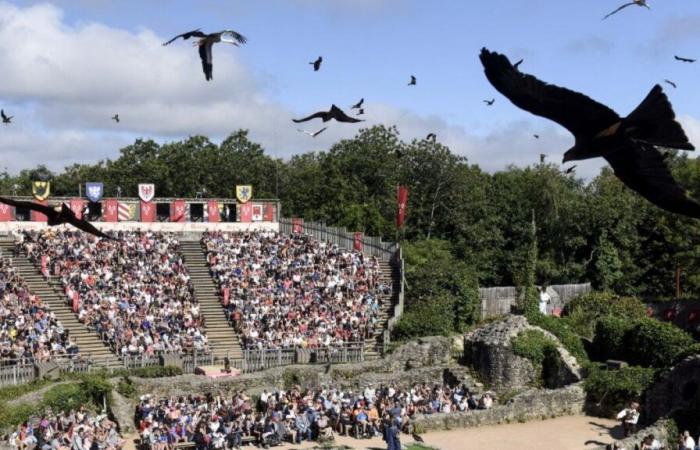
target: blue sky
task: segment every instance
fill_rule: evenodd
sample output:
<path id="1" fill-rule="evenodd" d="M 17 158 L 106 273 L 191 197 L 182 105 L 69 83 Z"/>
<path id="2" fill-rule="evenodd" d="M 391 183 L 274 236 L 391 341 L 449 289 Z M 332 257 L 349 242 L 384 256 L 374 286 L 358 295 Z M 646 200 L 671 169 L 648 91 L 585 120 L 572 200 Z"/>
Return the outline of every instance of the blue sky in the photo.
<path id="1" fill-rule="evenodd" d="M 700 63 L 684 64 L 673 60 L 673 54 L 700 58 L 700 2 L 689 0 L 650 1 L 651 10 L 632 6 L 602 22 L 601 17 L 621 4 L 617 0 L 573 1 L 550 0 L 434 1 L 395 0 L 135 1 L 72 0 L 59 2 L 5 2 L 5 20 L 0 10 L 0 32 L 19 15 L 26 15 L 26 27 L 54 28 L 44 45 L 26 45 L 24 70 L 39 67 L 49 73 L 35 80 L 16 73 L 19 88 L 0 87 L 0 99 L 5 107 L 32 118 L 21 136 L 0 142 L 0 149 L 19 151 L 38 133 L 46 144 L 60 142 L 48 162 L 57 169 L 70 162 L 117 156 L 118 147 L 140 136 L 166 141 L 201 132 L 218 140 L 242 124 L 274 154 L 285 157 L 298 152 L 325 149 L 339 138 L 352 136 L 359 127 L 335 125 L 315 141 L 297 132 L 288 118 L 327 108 L 333 102 L 345 108 L 364 96 L 368 123 L 396 124 L 405 138 L 420 137 L 433 130 L 455 151 L 490 170 L 533 162 L 541 150 L 558 160 L 572 139 L 561 127 L 517 109 L 490 87 L 483 75 L 477 55 L 482 46 L 508 54 L 513 60 L 526 59 L 520 69 L 544 80 L 579 90 L 625 115 L 641 101 L 653 84 L 667 78 L 677 83 L 679 89 L 664 86 L 690 137 L 700 146 Z M 187 41 L 156 49 L 152 44 L 195 27 L 208 32 L 230 27 L 249 37 L 249 43 L 238 49 L 221 45 L 214 48 L 214 82 L 205 83 L 196 52 Z M 146 64 L 137 70 L 127 63 L 141 51 L 140 45 L 162 58 L 157 76 L 143 72 L 157 71 Z M 117 129 L 103 117 L 111 110 L 120 110 L 124 124 Z M 0 45 L 0 64 L 12 72 L 14 59 Z M 49 87 L 51 70 L 60 70 L 64 86 Z M 323 54 L 324 66 L 315 74 L 307 63 Z M 99 36 L 100 43 L 82 60 L 92 36 Z M 97 149 L 91 156 L 70 147 L 92 145 Z M 410 74 L 418 77 L 418 87 L 406 87 Z M 496 97 L 494 107 L 483 106 L 482 99 Z M 91 73 L 106 84 L 101 87 L 87 76 Z M 600 163 L 594 163 L 585 169 L 594 174 Z M 532 142 L 531 133 L 541 134 L 540 142 Z M 53 42 L 62 43 L 60 50 L 51 48 Z M 61 67 L 66 58 L 77 62 Z M 68 119 L 60 110 L 73 111 Z M 49 59 L 44 68 L 35 64 Z M 307 123 L 309 130 L 321 125 Z"/>

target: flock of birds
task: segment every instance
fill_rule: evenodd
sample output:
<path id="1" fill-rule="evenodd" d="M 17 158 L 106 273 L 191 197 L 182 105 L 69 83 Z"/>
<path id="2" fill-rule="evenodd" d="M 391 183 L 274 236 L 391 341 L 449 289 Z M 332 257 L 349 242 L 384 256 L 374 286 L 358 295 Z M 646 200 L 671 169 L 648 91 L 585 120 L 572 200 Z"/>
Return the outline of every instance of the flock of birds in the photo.
<path id="1" fill-rule="evenodd" d="M 512 64 L 506 56 L 483 48 L 479 56 L 487 78 L 493 87 L 517 106 L 531 113 L 555 121 L 570 131 L 575 136 L 575 145 L 564 153 L 563 163 L 599 157 L 606 159 L 622 182 L 652 203 L 670 212 L 700 218 L 700 203 L 692 199 L 673 177 L 659 148 L 694 150 L 681 126 L 675 119 L 675 114 L 660 85 L 656 84 L 637 108 L 625 117 L 621 117 L 610 108 L 580 93 L 544 82 L 519 70 L 522 59 Z M 199 38 L 194 44 L 198 49 L 206 81 L 213 80 L 213 46 L 217 43 L 225 43 L 237 46 L 247 43 L 247 37 L 230 29 L 208 34 L 197 29 L 177 35 L 162 45 L 166 46 L 179 39 Z M 52 206 L 0 197 L 0 202 L 17 207 L 24 207 L 46 215 L 48 226 L 69 223 L 86 232 L 108 239 L 112 239 L 91 224 L 83 217 L 79 218 L 66 204 Z M 296 124 L 319 118 L 325 123 L 331 120 L 343 123 L 356 123 L 364 120 L 350 116 L 333 103 L 329 110 L 316 112 L 301 119 L 291 119 Z M 650 8 L 646 0 L 634 0 L 619 7 L 605 16 L 604 20 L 630 6 Z M 350 107 L 359 116 L 364 114 L 364 97 Z M 297 130 L 315 138 L 329 127 L 323 127 L 317 131 Z M 319 71 L 324 58 L 320 56 L 310 63 L 315 71 Z M 4 124 L 11 124 L 13 119 L 0 108 L 0 117 Z M 695 63 L 695 59 L 674 55 L 675 60 L 686 63 Z M 417 86 L 417 78 L 412 74 L 407 86 Z M 488 106 L 493 106 L 496 98 L 482 100 Z M 435 141 L 437 137 L 435 133 L 429 133 L 425 139 Z M 664 82 L 675 88 L 677 84 L 667 78 Z M 566 175 L 574 172 L 575 165 L 565 170 Z M 110 118 L 119 124 L 119 113 Z M 546 155 L 540 153 L 540 162 L 544 163 Z"/>

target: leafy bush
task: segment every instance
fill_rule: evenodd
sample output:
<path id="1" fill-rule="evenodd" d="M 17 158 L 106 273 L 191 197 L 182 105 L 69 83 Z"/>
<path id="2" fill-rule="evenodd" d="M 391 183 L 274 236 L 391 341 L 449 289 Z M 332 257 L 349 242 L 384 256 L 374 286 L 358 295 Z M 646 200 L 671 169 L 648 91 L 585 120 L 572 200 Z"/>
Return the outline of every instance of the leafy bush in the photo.
<path id="1" fill-rule="evenodd" d="M 546 387 L 555 387 L 554 379 L 558 374 L 562 362 L 555 342 L 546 336 L 539 330 L 526 330 L 513 338 L 511 342 L 514 353 L 531 361 L 538 374 L 538 382 L 542 384 Z"/>
<path id="2" fill-rule="evenodd" d="M 44 394 L 42 403 L 44 407 L 51 407 L 52 410 L 57 411 L 65 411 L 77 408 L 86 403 L 89 397 L 85 391 L 83 391 L 81 384 L 63 384 L 52 387 Z"/>
<path id="3" fill-rule="evenodd" d="M 695 343 L 678 354 L 676 355 L 675 359 L 672 364 L 673 365 L 677 364 L 689 356 L 696 355 L 700 355 L 700 343 Z"/>
<path id="4" fill-rule="evenodd" d="M 438 335 L 447 335 L 453 330 L 454 316 L 454 306 L 451 298 L 446 296 L 436 297 L 433 302 L 421 302 L 412 309 L 404 313 L 394 327 L 392 333 L 394 339 L 402 340 L 406 340 L 418 337 Z"/>
<path id="5" fill-rule="evenodd" d="M 624 342 L 625 350 L 629 356 L 628 363 L 648 367 L 662 368 L 671 366 L 679 355 L 685 351 L 695 343 L 693 339 L 689 334 L 672 324 L 649 318 L 645 318 L 636 322 L 634 327 L 625 334 Z"/>
<path id="6" fill-rule="evenodd" d="M 5 431 L 9 431 L 11 427 L 13 427 L 30 419 L 41 406 L 37 405 L 23 403 L 9 408 L 7 405 L 0 405 L 0 430 Z"/>
<path id="7" fill-rule="evenodd" d="M 538 326 L 555 335 L 559 340 L 563 346 L 571 355 L 575 357 L 580 364 L 586 363 L 589 359 L 580 337 L 572 329 L 565 320 L 556 317 L 543 315 L 538 312 L 527 316 L 528 322 L 532 325 Z"/>
<path id="8" fill-rule="evenodd" d="M 591 367 L 589 375 L 584 382 L 584 386 L 587 396 L 588 408 L 594 412 L 610 416 L 621 410 L 633 399 L 639 399 L 644 392 L 653 382 L 656 369 L 631 366 L 615 370 L 608 370 L 598 367 Z"/>
<path id="9" fill-rule="evenodd" d="M 123 396 L 129 398 L 133 398 L 136 393 L 136 389 L 132 381 L 129 377 L 125 376 L 120 379 L 116 387 L 117 392 Z"/>
<path id="10" fill-rule="evenodd" d="M 632 320 L 637 320 L 645 317 L 645 306 L 642 301 L 635 297 L 621 297 L 615 294 L 608 292 L 592 292 L 572 299 L 566 306 L 564 312 L 567 321 L 570 325 L 579 335 L 592 338 L 594 334 L 596 324 L 599 319 L 606 316 L 614 316 L 618 318 Z"/>
<path id="11" fill-rule="evenodd" d="M 624 342 L 625 334 L 634 327 L 635 322 L 613 316 L 606 316 L 599 319 L 595 327 L 595 333 L 593 341 L 593 347 L 595 350 L 595 356 L 597 360 L 616 359 L 627 359 L 627 355 L 625 355 Z"/>

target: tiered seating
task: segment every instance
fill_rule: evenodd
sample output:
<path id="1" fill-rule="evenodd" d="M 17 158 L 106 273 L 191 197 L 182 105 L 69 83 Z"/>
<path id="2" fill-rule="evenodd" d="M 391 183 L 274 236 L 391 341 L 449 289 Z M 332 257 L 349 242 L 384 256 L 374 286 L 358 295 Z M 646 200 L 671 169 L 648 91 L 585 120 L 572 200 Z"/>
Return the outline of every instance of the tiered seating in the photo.
<path id="1" fill-rule="evenodd" d="M 161 352 L 208 352 L 207 338 L 201 330 L 203 324 L 198 305 L 193 295 L 188 272 L 179 252 L 179 241 L 170 234 L 150 232 L 118 232 L 119 240 L 108 241 L 80 232 L 48 229 L 38 232 L 25 232 L 24 250 L 38 266 L 43 255 L 48 256 L 47 268 L 50 276 L 59 278 L 66 292 L 68 303 L 73 305 L 80 321 L 103 336 L 118 354 L 125 355 L 152 355 Z M 77 291 L 78 299 L 74 303 L 73 296 Z"/>
<path id="2" fill-rule="evenodd" d="M 32 294 L 23 279 L 7 259 L 0 259 L 0 356 L 1 360 L 16 359 L 42 362 L 59 356 L 70 357 L 76 355 L 80 349 L 69 339 L 68 334 L 61 323 L 37 295 Z"/>
<path id="3" fill-rule="evenodd" d="M 300 235 L 287 236 L 272 232 L 225 233 L 208 232 L 203 238 L 212 275 L 223 293 L 224 305 L 235 326 L 242 335 L 243 344 L 248 348 L 268 348 L 315 347 L 363 341 L 371 336 L 378 321 L 380 296 L 391 292 L 392 287 L 380 280 L 380 264 L 376 258 L 365 256 L 359 252 L 343 250 L 334 245 L 316 241 L 309 237 Z"/>

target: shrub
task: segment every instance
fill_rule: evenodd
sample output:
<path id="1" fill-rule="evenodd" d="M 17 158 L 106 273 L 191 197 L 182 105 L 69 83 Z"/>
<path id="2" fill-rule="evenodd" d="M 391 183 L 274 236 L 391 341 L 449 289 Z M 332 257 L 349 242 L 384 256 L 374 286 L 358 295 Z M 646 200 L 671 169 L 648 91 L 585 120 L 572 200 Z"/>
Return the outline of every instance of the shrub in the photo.
<path id="1" fill-rule="evenodd" d="M 44 407 L 51 407 L 52 410 L 57 411 L 65 411 L 73 409 L 76 409 L 87 402 L 88 396 L 81 386 L 81 384 L 63 384 L 52 387 L 44 394 L 42 403 Z"/>
<path id="2" fill-rule="evenodd" d="M 644 318 L 636 323 L 625 335 L 624 340 L 625 352 L 629 355 L 628 360 L 631 364 L 649 367 L 663 368 L 671 366 L 678 356 L 694 344 L 694 340 L 689 334 L 672 324 L 648 318 Z"/>
<path id="3" fill-rule="evenodd" d="M 676 356 L 672 364 L 675 365 L 682 361 L 689 356 L 700 355 L 700 343 L 695 343 L 678 354 Z"/>
<path id="4" fill-rule="evenodd" d="M 447 335 L 452 331 L 454 314 L 454 307 L 450 297 L 444 296 L 436 297 L 433 302 L 422 302 L 418 304 L 412 309 L 404 313 L 394 327 L 392 333 L 394 339 L 403 340 L 411 339 L 416 337 L 440 335 Z"/>
<path id="5" fill-rule="evenodd" d="M 0 408 L 0 430 L 4 431 L 8 431 L 13 427 L 30 419 L 41 407 L 40 405 L 21 403 L 23 404 L 15 405 L 10 408 L 3 404 Z"/>
<path id="6" fill-rule="evenodd" d="M 621 297 L 609 292 L 592 292 L 575 298 L 566 305 L 564 312 L 566 318 L 572 329 L 582 336 L 589 338 L 593 337 L 597 321 L 603 317 L 608 316 L 614 316 L 618 318 L 632 320 L 634 321 L 645 317 L 645 306 L 642 301 L 635 297 Z"/>
<path id="7" fill-rule="evenodd" d="M 133 398 L 136 393 L 136 389 L 131 379 L 127 376 L 121 378 L 116 387 L 117 392 L 123 396 L 129 398 Z"/>
<path id="8" fill-rule="evenodd" d="M 575 333 L 565 320 L 556 317 L 543 315 L 538 312 L 527 316 L 528 321 L 531 325 L 538 326 L 548 331 L 557 337 L 563 346 L 571 355 L 575 357 L 580 364 L 585 364 L 589 359 L 580 337 Z"/>
<path id="9" fill-rule="evenodd" d="M 539 330 L 527 330 L 514 337 L 511 342 L 513 351 L 516 355 L 529 359 L 537 372 L 538 382 L 542 384 L 546 387 L 553 387 L 556 385 L 555 378 L 558 374 L 562 362 L 555 342 L 546 336 Z"/>
<path id="10" fill-rule="evenodd" d="M 586 392 L 589 409 L 607 416 L 611 416 L 622 409 L 633 399 L 639 399 L 653 381 L 656 369 L 631 366 L 616 370 L 608 370 L 597 367 L 591 367 L 589 375 L 584 382 L 584 388 Z"/>
<path id="11" fill-rule="evenodd" d="M 593 344 L 596 359 L 600 360 L 613 359 L 627 359 L 624 348 L 624 338 L 627 332 L 634 326 L 635 322 L 613 316 L 606 316 L 599 319 L 595 327 L 595 332 Z"/>
<path id="12" fill-rule="evenodd" d="M 154 366 L 152 367 L 146 367 L 133 369 L 132 372 L 133 376 L 144 378 L 152 378 L 169 377 L 181 375 L 183 374 L 183 370 L 181 368 L 174 366 Z"/>

